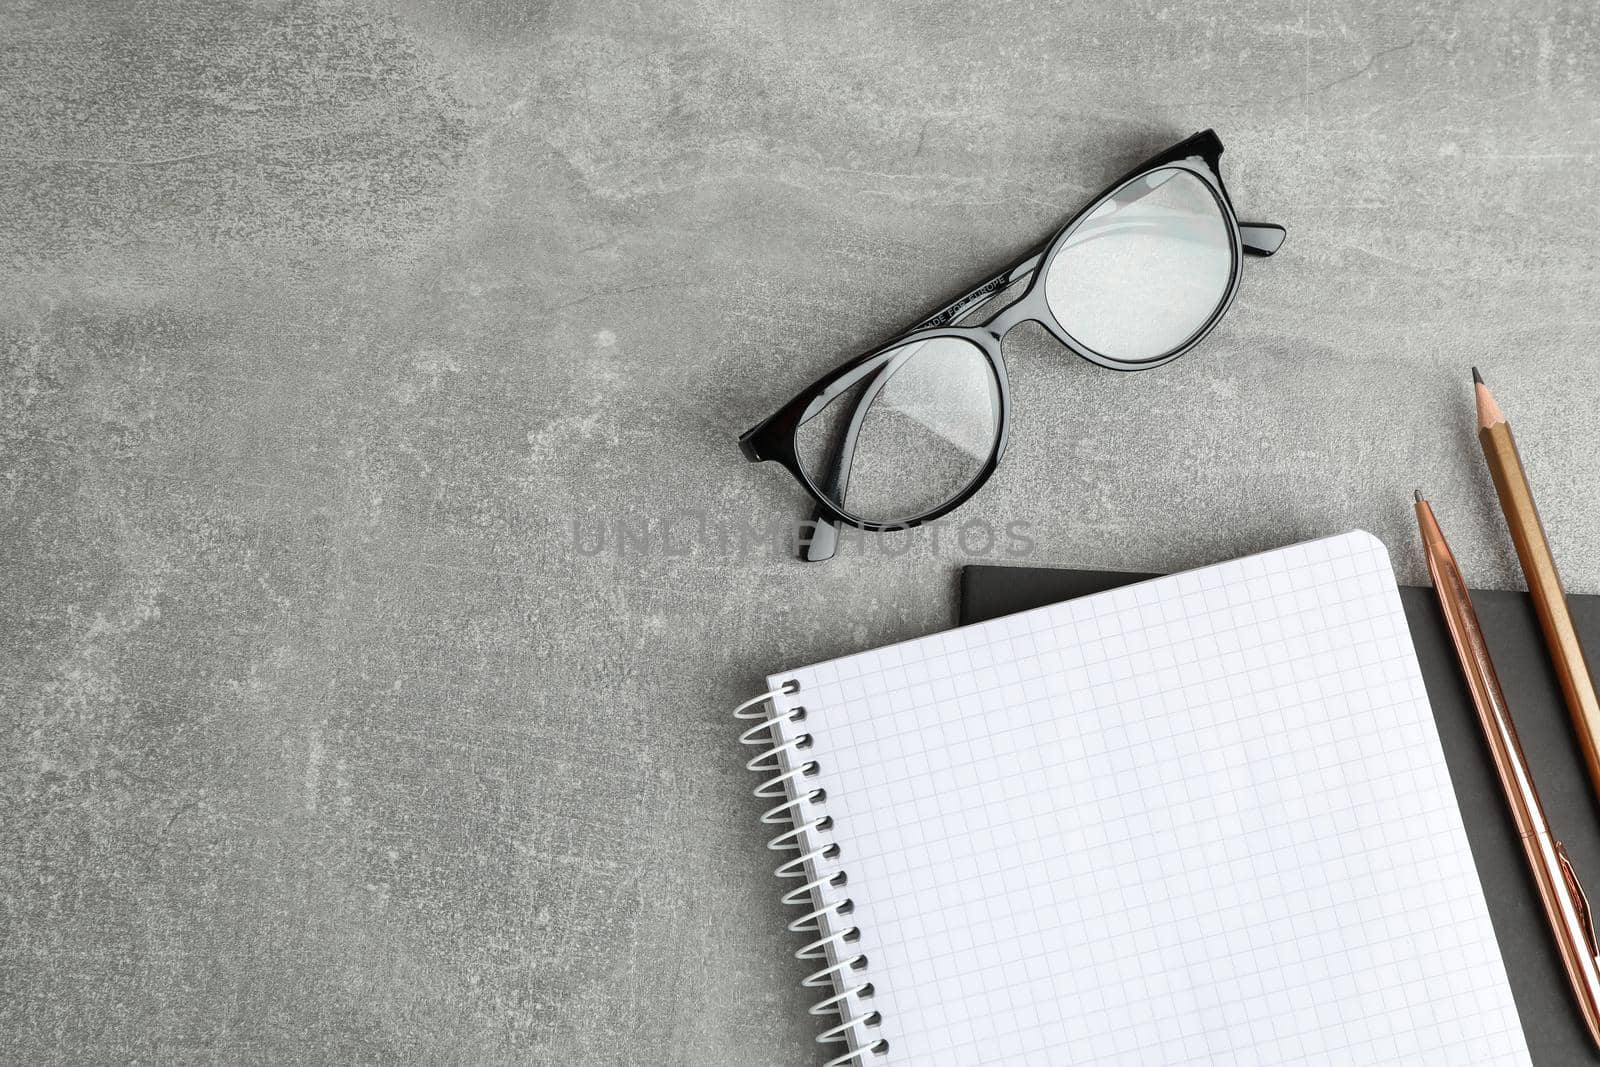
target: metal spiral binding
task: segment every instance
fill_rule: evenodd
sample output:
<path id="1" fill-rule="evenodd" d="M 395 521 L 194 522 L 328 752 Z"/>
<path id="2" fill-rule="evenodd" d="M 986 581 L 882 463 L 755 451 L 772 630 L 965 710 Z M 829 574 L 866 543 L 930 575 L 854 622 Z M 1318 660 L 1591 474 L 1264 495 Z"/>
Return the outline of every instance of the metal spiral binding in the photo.
<path id="1" fill-rule="evenodd" d="M 769 775 L 753 791 L 758 798 L 782 800 L 759 816 L 763 824 L 788 827 L 766 843 L 769 851 L 798 853 L 775 868 L 776 877 L 802 882 L 782 895 L 783 904 L 808 909 L 786 926 L 791 932 L 816 934 L 816 938 L 794 952 L 797 959 L 822 962 L 823 966 L 801 980 L 808 989 L 830 989 L 830 995 L 809 1007 L 811 1016 L 838 1016 L 840 1022 L 817 1035 L 818 1044 L 845 1043 L 850 1050 L 828 1061 L 823 1067 L 859 1065 L 888 1052 L 889 1042 L 870 1033 L 882 1024 L 881 1014 L 874 1010 L 853 1018 L 849 1011 L 851 1002 L 869 1000 L 875 992 L 871 981 L 851 982 L 863 975 L 869 963 L 866 956 L 849 948 L 860 939 L 860 929 L 854 925 L 835 932 L 833 919 L 842 924 L 855 907 L 849 896 L 829 902 L 827 890 L 847 884 L 845 872 L 818 874 L 819 860 L 837 860 L 841 847 L 819 837 L 834 825 L 831 815 L 815 812 L 827 801 L 825 788 L 806 789 L 800 780 L 818 775 L 820 764 L 800 754 L 812 746 L 812 736 L 806 732 L 780 743 L 779 723 L 794 724 L 806 719 L 804 706 L 778 711 L 776 698 L 799 693 L 799 683 L 792 681 L 743 703 L 733 712 L 739 720 L 757 720 L 740 734 L 740 744 L 762 748 L 746 765 L 749 770 Z M 769 716 L 765 707 L 770 701 L 773 714 Z"/>

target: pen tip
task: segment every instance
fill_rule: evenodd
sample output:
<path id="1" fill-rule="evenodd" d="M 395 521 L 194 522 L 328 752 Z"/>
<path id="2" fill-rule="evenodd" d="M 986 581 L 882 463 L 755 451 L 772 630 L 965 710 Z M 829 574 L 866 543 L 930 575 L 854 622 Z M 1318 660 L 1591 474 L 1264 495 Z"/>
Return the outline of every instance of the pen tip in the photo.
<path id="1" fill-rule="evenodd" d="M 1471 367 L 1473 381 L 1477 384 L 1485 384 L 1484 380 L 1476 366 Z"/>
<path id="2" fill-rule="evenodd" d="M 1419 489 L 1414 490 L 1414 497 L 1416 502 L 1420 503 L 1424 501 L 1423 495 Z"/>

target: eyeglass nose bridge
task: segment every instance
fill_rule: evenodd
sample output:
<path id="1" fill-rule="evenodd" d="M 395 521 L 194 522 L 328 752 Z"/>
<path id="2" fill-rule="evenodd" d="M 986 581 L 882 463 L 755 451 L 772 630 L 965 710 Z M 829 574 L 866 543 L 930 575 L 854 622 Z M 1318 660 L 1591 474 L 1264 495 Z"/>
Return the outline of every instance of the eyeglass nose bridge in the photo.
<path id="1" fill-rule="evenodd" d="M 1034 302 L 1030 297 L 1023 297 L 1000 309 L 989 318 L 976 326 L 991 336 L 994 344 L 998 347 L 1008 333 L 1017 326 L 1028 321 L 1037 321 L 1039 317 L 1036 309 L 1031 306 Z"/>

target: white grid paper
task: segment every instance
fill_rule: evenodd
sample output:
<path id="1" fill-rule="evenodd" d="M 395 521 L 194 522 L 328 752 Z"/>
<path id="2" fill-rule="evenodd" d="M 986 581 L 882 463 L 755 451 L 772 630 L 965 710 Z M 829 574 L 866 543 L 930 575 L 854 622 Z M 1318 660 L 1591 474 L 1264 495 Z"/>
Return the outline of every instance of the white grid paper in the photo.
<path id="1" fill-rule="evenodd" d="M 772 686 L 797 679 L 804 723 L 826 802 L 865 952 L 892 1064 L 1528 1064 L 1528 1055 L 1435 730 L 1385 548 L 1359 531 L 1147 582 L 773 676 Z"/>

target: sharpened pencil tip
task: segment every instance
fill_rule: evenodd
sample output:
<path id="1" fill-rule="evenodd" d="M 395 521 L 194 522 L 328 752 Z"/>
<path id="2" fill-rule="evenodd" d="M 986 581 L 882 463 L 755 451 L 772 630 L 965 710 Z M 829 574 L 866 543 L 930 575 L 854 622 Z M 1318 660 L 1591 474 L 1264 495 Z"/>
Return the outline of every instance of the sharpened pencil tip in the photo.
<path id="1" fill-rule="evenodd" d="M 1476 366 L 1471 367 L 1473 381 L 1477 384 L 1485 384 L 1484 380 Z"/>
<path id="2" fill-rule="evenodd" d="M 1414 497 L 1416 501 L 1420 503 L 1424 501 L 1423 495 L 1419 489 L 1414 490 Z"/>

